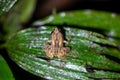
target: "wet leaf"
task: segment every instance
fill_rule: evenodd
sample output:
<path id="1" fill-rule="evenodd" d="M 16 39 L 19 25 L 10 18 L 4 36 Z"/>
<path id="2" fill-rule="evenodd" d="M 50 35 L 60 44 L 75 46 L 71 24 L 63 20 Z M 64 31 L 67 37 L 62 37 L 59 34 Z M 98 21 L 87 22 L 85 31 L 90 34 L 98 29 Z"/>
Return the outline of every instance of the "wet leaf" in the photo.
<path id="1" fill-rule="evenodd" d="M 49 59 L 46 55 L 43 49 L 47 41 L 51 36 L 50 34 L 52 30 L 56 27 L 52 26 L 42 26 L 38 28 L 30 28 L 20 31 L 13 36 L 8 41 L 6 44 L 6 47 L 8 51 L 10 58 L 14 61 L 21 67 L 29 72 L 41 77 L 48 79 L 52 79 L 56 80 L 60 79 L 61 80 L 67 80 L 65 79 L 72 80 L 78 79 L 85 80 L 91 80 L 104 78 L 107 79 L 120 79 L 120 62 L 119 64 L 120 56 L 119 52 L 120 53 L 118 49 L 112 47 L 116 47 L 117 44 L 113 42 L 108 40 L 104 35 L 94 32 L 86 30 L 76 28 L 72 28 L 64 27 L 65 37 L 71 39 L 71 41 L 69 44 L 65 44 L 65 46 L 67 46 L 71 47 L 71 50 L 70 51 L 65 58 L 66 59 L 59 59 L 55 57 L 53 59 Z M 107 45 L 113 46 L 111 47 L 105 46 Z"/>
<path id="2" fill-rule="evenodd" d="M 0 0 L 0 15 L 5 12 L 6 12 L 14 5 L 17 0 Z"/>
<path id="3" fill-rule="evenodd" d="M 88 30 L 96 32 L 98 32 L 104 35 L 109 36 L 109 40 L 119 43 L 120 43 L 120 21 L 119 23 L 120 19 L 120 15 L 115 13 L 104 12 L 102 11 L 86 10 L 82 10 L 80 11 L 74 11 L 62 12 L 54 15 L 48 16 L 49 17 L 43 19 L 43 20 L 38 21 L 33 24 L 38 25 L 59 25 L 71 27 L 78 27 L 82 29 Z"/>
<path id="4" fill-rule="evenodd" d="M 7 63 L 1 55 L 0 56 L 0 80 L 15 80 L 11 71 Z"/>

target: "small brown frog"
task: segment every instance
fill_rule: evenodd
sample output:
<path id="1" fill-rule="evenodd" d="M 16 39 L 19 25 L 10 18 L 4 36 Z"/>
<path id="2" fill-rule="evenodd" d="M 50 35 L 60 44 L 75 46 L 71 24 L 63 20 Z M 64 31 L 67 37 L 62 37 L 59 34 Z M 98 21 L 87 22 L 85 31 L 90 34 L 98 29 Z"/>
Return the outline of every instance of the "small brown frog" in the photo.
<path id="1" fill-rule="evenodd" d="M 69 40 L 65 40 L 63 39 L 63 35 L 58 28 L 55 28 L 53 32 L 52 30 L 51 37 L 51 39 L 47 41 L 52 44 L 46 44 L 44 48 L 44 50 L 46 53 L 46 54 L 49 58 L 53 58 L 54 56 L 58 56 L 57 57 L 62 59 L 62 57 L 63 59 L 70 50 L 70 48 L 68 47 L 64 47 L 63 43 L 64 45 L 64 43 L 68 43 L 71 41 Z"/>

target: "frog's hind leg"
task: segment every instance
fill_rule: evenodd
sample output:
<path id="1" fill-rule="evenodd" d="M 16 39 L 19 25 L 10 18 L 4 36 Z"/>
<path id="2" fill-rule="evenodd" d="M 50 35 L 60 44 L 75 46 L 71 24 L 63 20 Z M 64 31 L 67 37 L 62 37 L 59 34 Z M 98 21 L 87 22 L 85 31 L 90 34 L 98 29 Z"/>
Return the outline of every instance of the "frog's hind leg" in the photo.
<path id="1" fill-rule="evenodd" d="M 70 47 L 64 47 L 64 51 L 67 53 L 70 51 Z"/>
<path id="2" fill-rule="evenodd" d="M 52 51 L 50 51 L 46 53 L 46 56 L 50 58 L 53 58 L 54 57 L 54 53 L 53 55 Z"/>
<path id="3" fill-rule="evenodd" d="M 52 58 L 54 57 L 53 50 L 52 52 L 51 45 L 46 45 L 44 48 L 44 50 L 46 54 L 47 57 Z"/>
<path id="4" fill-rule="evenodd" d="M 67 54 L 70 50 L 70 48 L 69 47 L 66 47 L 62 48 L 57 56 L 59 56 L 57 57 L 62 59 L 65 58 Z"/>

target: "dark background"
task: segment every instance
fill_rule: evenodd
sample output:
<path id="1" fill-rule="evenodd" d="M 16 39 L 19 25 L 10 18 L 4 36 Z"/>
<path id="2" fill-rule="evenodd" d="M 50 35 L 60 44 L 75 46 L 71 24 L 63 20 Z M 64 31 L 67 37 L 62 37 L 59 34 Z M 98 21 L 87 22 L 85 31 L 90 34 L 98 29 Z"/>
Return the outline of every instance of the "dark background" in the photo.
<path id="1" fill-rule="evenodd" d="M 66 11 L 77 10 L 89 9 L 102 11 L 106 11 L 116 13 L 120 14 L 118 13 L 120 13 L 120 9 L 118 8 L 120 8 L 120 4 L 119 0 L 37 0 L 37 2 L 36 7 L 32 16 L 30 20 L 26 23 L 25 24 L 26 26 L 30 24 L 36 20 L 43 18 L 51 14 L 52 14 L 53 9 L 55 8 L 56 10 L 56 12 Z"/>
<path id="2" fill-rule="evenodd" d="M 118 1 L 116 0 L 37 0 L 37 3 L 36 8 L 33 14 L 33 18 L 32 16 L 31 21 L 33 21 L 37 19 L 43 18 L 47 16 L 52 13 L 53 8 L 57 8 L 56 9 L 57 12 L 64 11 L 78 10 L 87 9 L 91 9 L 95 10 L 106 11 L 116 13 L 120 13 L 120 4 L 119 0 Z"/>

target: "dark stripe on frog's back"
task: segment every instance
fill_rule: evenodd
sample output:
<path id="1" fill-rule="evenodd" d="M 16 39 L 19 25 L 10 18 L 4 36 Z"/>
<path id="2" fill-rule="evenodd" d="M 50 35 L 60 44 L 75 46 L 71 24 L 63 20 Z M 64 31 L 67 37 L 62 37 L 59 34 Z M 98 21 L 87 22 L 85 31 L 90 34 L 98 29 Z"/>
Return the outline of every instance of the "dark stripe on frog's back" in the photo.
<path id="1" fill-rule="evenodd" d="M 59 44 L 56 40 L 56 42 L 54 46 L 54 53 L 57 54 L 58 54 Z"/>
<path id="2" fill-rule="evenodd" d="M 56 35 L 56 40 L 60 39 L 58 37 L 58 33 L 56 33 L 55 37 Z"/>

